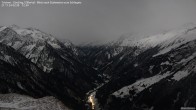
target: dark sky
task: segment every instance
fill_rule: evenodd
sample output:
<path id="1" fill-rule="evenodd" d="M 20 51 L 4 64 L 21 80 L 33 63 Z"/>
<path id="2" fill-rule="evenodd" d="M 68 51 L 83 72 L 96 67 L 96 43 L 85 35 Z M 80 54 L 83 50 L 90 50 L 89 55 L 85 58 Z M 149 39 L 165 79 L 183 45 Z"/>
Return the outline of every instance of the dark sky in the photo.
<path id="1" fill-rule="evenodd" d="M 58 38 L 64 39 L 70 39 L 75 43 L 79 43 L 89 41 L 93 39 L 113 39 L 122 35 L 135 31 L 139 32 L 154 33 L 169 29 L 178 27 L 184 24 L 192 22 L 196 24 L 196 0 L 77 0 L 83 3 L 80 5 L 34 5 L 29 7 L 11 8 L 0 7 L 0 25 L 8 25 L 15 24 L 22 27 L 34 27 L 46 32 L 52 34 Z M 18 1 L 24 1 L 22 0 L 15 0 Z M 45 0 L 38 0 L 41 1 L 47 1 Z M 10 0 L 3 0 L 8 1 Z"/>

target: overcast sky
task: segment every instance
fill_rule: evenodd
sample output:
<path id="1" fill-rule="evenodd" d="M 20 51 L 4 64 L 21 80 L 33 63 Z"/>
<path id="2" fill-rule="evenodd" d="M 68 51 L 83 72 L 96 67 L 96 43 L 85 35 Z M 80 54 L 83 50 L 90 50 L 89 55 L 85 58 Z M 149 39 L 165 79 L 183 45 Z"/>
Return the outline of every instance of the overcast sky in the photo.
<path id="1" fill-rule="evenodd" d="M 0 7 L 0 25 L 8 25 L 15 24 L 22 27 L 34 27 L 46 32 L 52 34 L 58 38 L 65 39 L 70 39 L 75 43 L 79 43 L 93 39 L 103 39 L 107 38 L 111 39 L 134 31 L 141 32 L 154 33 L 169 29 L 178 27 L 184 24 L 192 22 L 196 24 L 196 0 L 77 0 L 83 3 L 80 5 L 56 5 L 52 6 L 46 5 L 36 5 L 24 8 L 23 7 L 17 8 L 10 8 Z M 47 1 L 45 0 L 38 0 L 41 1 Z M 10 0 L 3 0 L 8 1 Z M 22 0 L 15 0 L 20 1 Z"/>

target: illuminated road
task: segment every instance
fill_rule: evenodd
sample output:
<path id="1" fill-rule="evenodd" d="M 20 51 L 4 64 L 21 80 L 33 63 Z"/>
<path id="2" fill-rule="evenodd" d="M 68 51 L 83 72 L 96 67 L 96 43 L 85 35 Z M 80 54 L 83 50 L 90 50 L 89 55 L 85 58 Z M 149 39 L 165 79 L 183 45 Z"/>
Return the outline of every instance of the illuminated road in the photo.
<path id="1" fill-rule="evenodd" d="M 92 95 L 90 95 L 88 99 L 91 104 L 92 108 L 90 109 L 94 110 L 95 109 L 95 105 L 94 96 Z"/>

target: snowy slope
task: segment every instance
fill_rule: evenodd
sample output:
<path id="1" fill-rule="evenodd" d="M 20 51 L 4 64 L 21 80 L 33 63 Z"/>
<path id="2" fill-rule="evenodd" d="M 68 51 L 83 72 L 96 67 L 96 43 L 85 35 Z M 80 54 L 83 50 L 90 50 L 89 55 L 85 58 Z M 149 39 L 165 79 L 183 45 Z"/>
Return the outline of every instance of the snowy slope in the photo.
<path id="1" fill-rule="evenodd" d="M 149 86 L 150 86 L 155 83 L 160 81 L 160 79 L 165 78 L 165 75 L 167 76 L 169 75 L 165 73 L 165 74 L 164 74 L 160 76 L 161 75 L 156 75 L 152 77 L 144 79 L 142 79 L 129 86 L 125 87 L 124 87 L 120 90 L 114 93 L 114 95 L 119 96 L 117 95 L 124 96 L 128 94 L 129 94 L 129 90 L 135 90 L 140 92 L 140 91 Z M 173 63 L 172 66 L 178 65 L 184 65 L 188 62 L 196 57 L 196 52 L 192 51 L 195 53 L 190 53 L 192 54 L 185 57 L 187 58 L 183 58 L 179 61 L 175 63 L 175 65 Z M 184 77 L 188 76 L 190 72 L 186 71 L 180 71 L 176 73 L 172 79 L 174 79 L 178 81 Z M 183 42 L 179 42 L 182 43 L 181 45 L 184 43 L 188 43 L 186 42 L 191 41 L 195 39 L 196 39 L 196 36 L 192 35 L 191 38 L 191 40 L 187 38 L 185 40 L 187 41 Z M 194 48 L 194 42 L 187 44 L 189 48 Z M 168 61 L 166 62 L 164 62 L 159 65 L 171 65 Z M 184 47 L 181 47 L 181 48 L 177 48 L 178 49 L 178 51 Z M 178 46 L 176 47 L 179 47 L 180 44 L 178 44 Z M 173 53 L 171 56 L 174 57 Z M 177 49 L 175 48 L 173 48 L 173 49 Z M 171 72 L 170 75 L 172 75 Z M 168 48 L 170 48 L 169 46 Z"/>
<path id="2" fill-rule="evenodd" d="M 190 24 L 192 25 L 188 25 L 181 27 L 181 28 L 170 31 L 163 33 L 155 35 L 152 35 L 146 36 L 138 34 L 134 35 L 130 35 L 129 37 L 117 39 L 119 40 L 115 42 L 119 42 L 120 46 L 134 46 L 139 47 L 146 50 L 146 49 L 158 46 L 160 46 L 160 48 L 162 51 L 158 54 L 157 55 L 163 54 L 169 51 L 173 48 L 175 48 L 182 44 L 186 43 L 187 42 L 195 39 L 196 31 L 196 25 Z M 141 37 L 142 36 L 144 37 Z"/>
<path id="3" fill-rule="evenodd" d="M 37 29 L 32 28 L 28 28 L 24 29 L 14 25 L 10 26 L 1 28 L 0 37 L 0 42 L 7 45 L 12 47 L 18 51 L 22 54 L 27 58 L 29 59 L 34 63 L 39 63 L 43 64 L 38 66 L 41 68 L 46 72 L 50 72 L 53 68 L 52 66 L 55 59 L 46 57 L 48 56 L 49 56 L 50 52 L 44 50 L 52 50 L 48 48 L 53 48 L 53 49 L 65 51 L 64 54 L 64 56 L 70 56 L 74 57 L 75 55 L 73 52 L 75 48 L 67 41 L 66 45 L 60 42 L 50 34 L 47 34 Z M 47 63 L 49 64 L 44 63 L 40 63 L 45 61 L 49 62 Z M 38 59 L 42 60 L 41 61 L 41 62 L 38 61 Z M 41 57 L 41 56 L 45 56 L 45 57 Z M 39 58 L 44 58 L 42 59 Z"/>
<path id="4" fill-rule="evenodd" d="M 147 37 L 140 39 L 127 40 L 128 38 L 122 40 L 119 44 L 121 46 L 133 47 L 137 47 L 135 51 L 139 50 L 138 55 L 132 56 L 134 54 L 132 53 L 127 54 L 127 51 L 122 52 L 128 55 L 124 55 L 122 58 L 122 62 L 118 65 L 118 69 L 115 70 L 116 74 L 112 76 L 109 82 L 97 90 L 96 96 L 98 100 L 100 106 L 104 109 L 112 110 L 116 110 L 120 109 L 127 110 L 144 109 L 151 110 L 169 110 L 178 109 L 184 105 L 194 106 L 194 102 L 190 102 L 190 100 L 194 101 L 195 97 L 195 87 L 193 87 L 195 80 L 194 82 L 196 67 L 195 69 L 196 49 L 196 25 L 185 27 L 171 31 L 165 33 Z"/>
<path id="5" fill-rule="evenodd" d="M 196 71 L 196 67 L 192 66 L 195 64 L 189 64 L 185 69 L 179 70 L 175 73 L 172 72 L 174 71 L 167 71 L 161 74 L 158 74 L 151 77 L 145 78 L 143 78 L 128 86 L 126 86 L 115 92 L 112 94 L 116 96 L 116 97 L 120 97 L 122 98 L 128 95 L 129 95 L 130 91 L 134 91 L 134 95 L 136 95 L 142 91 L 157 83 L 163 79 L 169 76 L 172 76 L 166 79 L 168 80 L 172 80 L 179 81 L 185 78 L 190 75 L 191 72 L 195 72 Z M 161 66 L 166 65 L 172 65 L 173 67 L 180 66 L 184 67 L 188 62 L 193 61 L 196 57 L 196 52 L 193 53 L 192 52 L 189 56 L 185 56 L 187 57 L 181 59 L 174 64 L 172 64 L 167 61 L 160 64 Z M 151 67 L 153 68 L 152 65 Z M 150 68 L 149 69 L 150 71 Z"/>
<path id="6" fill-rule="evenodd" d="M 117 96 L 115 97 L 120 97 L 122 98 L 128 95 L 130 95 L 129 92 L 129 91 L 133 91 L 136 93 L 133 95 L 136 95 L 145 89 L 156 83 L 157 83 L 161 80 L 165 78 L 171 74 L 168 72 L 164 73 L 166 74 L 161 75 L 159 74 L 148 78 L 142 79 L 141 79 L 130 85 L 122 88 L 119 90 L 113 93 L 113 95 Z"/>
<path id="7" fill-rule="evenodd" d="M 0 94 L 0 109 L 4 109 L 21 110 L 72 110 L 63 105 L 63 103 L 53 97 L 45 97 L 37 99 L 35 99 L 31 97 L 23 95 L 15 94 Z"/>

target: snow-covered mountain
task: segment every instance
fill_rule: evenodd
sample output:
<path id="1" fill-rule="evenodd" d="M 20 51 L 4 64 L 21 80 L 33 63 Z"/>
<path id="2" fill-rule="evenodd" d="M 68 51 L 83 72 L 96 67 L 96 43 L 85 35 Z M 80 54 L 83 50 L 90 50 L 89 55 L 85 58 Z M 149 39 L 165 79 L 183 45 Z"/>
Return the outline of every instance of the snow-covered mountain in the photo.
<path id="1" fill-rule="evenodd" d="M 30 98 L 30 102 L 33 101 L 38 102 L 43 99 L 39 99 L 46 96 L 47 101 L 49 96 L 52 96 L 60 100 L 68 107 L 72 109 L 93 109 L 93 108 L 105 110 L 176 110 L 181 108 L 179 107 L 190 107 L 195 106 L 196 95 L 194 91 L 196 86 L 194 81 L 196 68 L 195 69 L 196 45 L 196 25 L 185 26 L 174 30 L 155 35 L 145 36 L 132 34 L 130 37 L 122 37 L 116 40 L 107 43 L 82 45 L 76 46 L 69 41 L 60 40 L 60 41 L 51 35 L 34 28 L 28 28 L 24 29 L 14 25 L 8 27 L 4 26 L 0 27 L 0 81 L 1 85 L 0 89 L 0 93 L 13 93 L 24 94 L 38 99 Z M 39 109 L 40 105 L 36 105 L 35 109 Z M 46 109 L 50 102 L 46 102 Z M 18 106 L 17 104 L 13 104 L 13 106 Z"/>
<path id="2" fill-rule="evenodd" d="M 7 45 L 12 47 L 18 51 L 29 59 L 33 62 L 40 65 L 38 66 L 44 70 L 44 71 L 49 72 L 53 69 L 52 66 L 54 59 L 50 58 L 50 59 L 46 57 L 50 54 L 45 50 L 52 50 L 49 48 L 52 48 L 58 50 L 63 50 L 65 55 L 63 56 L 70 56 L 74 57 L 76 55 L 72 52 L 76 50 L 71 50 L 72 48 L 69 48 L 72 46 L 73 48 L 74 49 L 74 46 L 67 42 L 66 45 L 65 45 L 49 34 L 47 34 L 37 29 L 31 28 L 24 29 L 19 27 L 15 25 L 11 25 L 13 26 L 3 27 L 1 29 L 0 38 L 0 42 Z M 43 62 L 47 60 L 50 60 L 50 62 L 45 63 Z M 44 56 L 45 54 L 45 57 L 44 58 L 40 56 Z"/>
<path id="3" fill-rule="evenodd" d="M 140 39 L 130 41 L 126 40 L 129 38 L 118 40 L 119 47 L 126 47 L 127 49 L 121 52 L 122 55 L 117 58 L 117 60 L 113 60 L 115 63 L 109 67 L 113 71 L 110 71 L 111 77 L 108 83 L 99 88 L 96 92 L 96 96 L 98 99 L 100 107 L 105 110 L 141 110 L 145 109 L 150 110 L 168 110 L 179 109 L 184 106 L 195 106 L 193 101 L 195 97 L 194 94 L 194 86 L 190 86 L 189 84 L 194 85 L 193 82 L 187 83 L 194 77 L 195 69 L 195 60 L 196 32 L 196 26 L 188 26 L 190 27 L 185 27 L 172 31 L 167 32 L 163 34 L 156 35 L 150 36 Z M 160 98 L 154 98 L 158 96 Z"/>
<path id="4" fill-rule="evenodd" d="M 41 86 L 42 89 L 39 96 L 37 89 L 32 91 L 33 96 L 34 97 L 49 96 L 47 95 L 55 96 L 70 107 L 77 109 L 81 109 L 83 101 L 85 97 L 86 92 L 92 89 L 102 82 L 100 75 L 99 77 L 99 72 L 80 61 L 76 53 L 76 48 L 70 43 L 61 42 L 52 36 L 41 31 L 37 29 L 31 28 L 23 29 L 17 26 L 13 25 L 14 26 L 1 27 L 0 35 L 1 55 L 2 64 L 3 72 L 0 74 L 13 73 L 8 75 L 8 77 L 4 77 L 4 74 L 2 77 L 3 80 L 9 79 L 9 84 L 4 82 L 6 88 L 2 88 L 1 93 L 17 92 L 25 94 L 32 96 L 30 90 L 33 88 L 24 88 L 24 92 L 20 92 L 22 89 L 11 88 L 14 86 L 21 88 L 25 85 L 29 84 L 24 81 L 20 82 L 21 79 L 23 79 L 20 73 L 26 75 L 28 72 L 33 74 L 28 74 L 24 79 L 29 81 L 33 83 L 30 83 L 29 87 L 35 82 L 36 86 Z M 32 75 L 37 75 L 40 77 L 37 79 L 28 80 L 35 76 Z M 11 80 L 10 78 L 14 73 L 14 71 L 19 71 Z M 19 79 L 19 81 L 13 79 L 15 77 Z M 11 68 L 16 68 L 16 70 L 13 69 L 9 70 Z M 41 82 L 37 81 L 41 79 Z M 34 65 L 33 67 L 30 65 Z"/>
<path id="5" fill-rule="evenodd" d="M 195 55 L 196 49 L 195 51 L 196 40 L 193 40 L 174 49 L 162 55 L 161 55 L 151 58 L 151 60 L 156 61 L 156 65 L 152 63 L 149 63 L 149 69 L 145 69 L 141 72 L 146 75 L 148 75 L 149 73 L 149 77 L 143 77 L 139 78 L 134 82 L 130 85 L 124 87 L 119 90 L 115 91 L 112 95 L 125 101 L 126 102 L 118 102 L 120 103 L 124 106 L 125 106 L 129 109 L 135 109 L 137 108 L 144 109 L 167 110 L 180 109 L 180 107 L 191 107 L 195 106 L 195 104 L 193 100 L 195 99 L 195 93 L 193 92 L 195 89 L 194 79 L 195 75 L 195 65 L 196 65 L 195 61 L 196 53 Z M 162 61 L 158 62 L 160 58 Z M 126 103 L 131 103 L 128 105 L 124 103 Z M 148 66 L 145 63 L 145 67 Z M 158 70 L 156 73 L 153 71 L 155 71 Z M 156 75 L 151 75 L 150 74 L 154 74 Z"/>
<path id="6" fill-rule="evenodd" d="M 11 47 L 3 44 L 0 44 L 0 52 L 1 50 L 0 57 L 0 85 L 1 83 L 0 89 L 0 93 L 16 93 L 28 95 L 35 98 L 40 98 L 46 96 L 53 96 L 61 100 L 62 102 L 70 107 L 79 106 L 82 100 L 82 98 L 79 93 L 77 95 L 76 91 L 69 86 L 65 85 L 63 81 L 62 81 L 58 78 L 46 73 L 43 71 L 35 64 L 21 54 L 16 51 Z"/>

